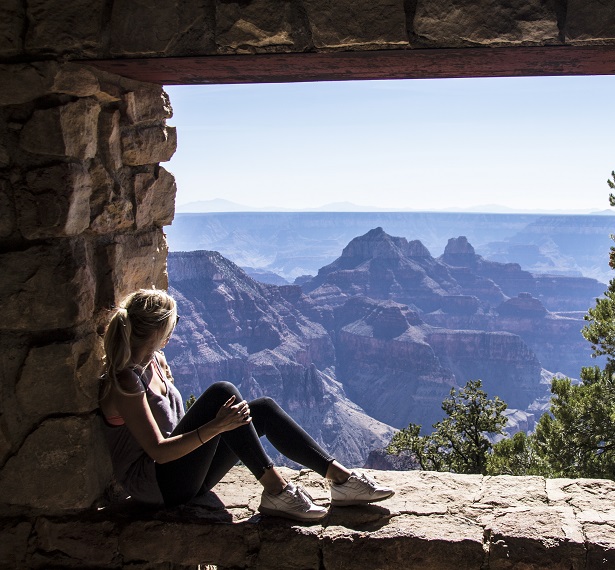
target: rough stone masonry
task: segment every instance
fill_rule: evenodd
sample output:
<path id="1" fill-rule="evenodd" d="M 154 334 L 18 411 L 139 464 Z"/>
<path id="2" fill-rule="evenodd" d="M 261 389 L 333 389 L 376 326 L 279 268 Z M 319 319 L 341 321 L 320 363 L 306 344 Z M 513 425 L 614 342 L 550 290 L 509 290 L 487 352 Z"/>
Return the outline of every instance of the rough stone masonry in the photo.
<path id="1" fill-rule="evenodd" d="M 155 511 L 137 507 L 129 501 L 73 515 L 23 518 L 4 535 L 4 547 L 0 547 L 0 566 L 8 568 L 183 568 L 214 563 L 218 569 L 305 570 L 389 570 L 393 568 L 415 568 L 423 570 L 590 570 L 615 568 L 615 482 L 594 480 L 545 479 L 541 477 L 487 477 L 416 471 L 404 472 L 372 472 L 381 482 L 398 490 L 394 498 L 365 507 L 333 508 L 322 524 L 302 525 L 274 517 L 261 517 L 257 512 L 261 488 L 245 468 L 236 466 L 214 490 L 191 505 L 170 511 Z M 310 471 L 282 470 L 289 477 L 302 483 L 318 503 L 327 504 L 330 492 L 321 478 Z"/>

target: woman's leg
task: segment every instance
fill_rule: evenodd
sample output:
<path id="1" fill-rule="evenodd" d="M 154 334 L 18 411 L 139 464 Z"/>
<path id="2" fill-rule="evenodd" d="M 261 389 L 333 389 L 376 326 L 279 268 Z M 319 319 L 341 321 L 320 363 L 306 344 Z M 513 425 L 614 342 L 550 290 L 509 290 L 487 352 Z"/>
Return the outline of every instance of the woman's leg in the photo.
<path id="1" fill-rule="evenodd" d="M 272 462 L 263 449 L 253 424 L 249 424 L 215 437 L 182 458 L 163 464 L 156 464 L 157 480 L 166 505 L 173 506 L 187 502 L 203 490 L 211 489 L 240 458 L 257 478 L 261 479 L 266 470 L 272 467 Z M 189 432 L 214 419 L 221 406 L 233 395 L 241 402 L 242 398 L 235 386 L 227 382 L 218 382 L 209 387 L 193 405 L 175 428 L 172 435 Z"/>
<path id="2" fill-rule="evenodd" d="M 289 459 L 313 470 L 325 478 L 335 460 L 314 441 L 312 437 L 302 428 L 271 398 L 263 397 L 249 403 L 253 424 L 259 436 L 265 436 L 276 449 Z"/>

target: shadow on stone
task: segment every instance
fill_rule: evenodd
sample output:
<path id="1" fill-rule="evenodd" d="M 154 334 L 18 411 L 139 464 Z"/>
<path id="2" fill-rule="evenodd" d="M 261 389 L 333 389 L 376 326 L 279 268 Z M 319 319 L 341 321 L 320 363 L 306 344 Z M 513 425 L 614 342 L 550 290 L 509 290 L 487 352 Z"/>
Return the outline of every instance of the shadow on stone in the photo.
<path id="1" fill-rule="evenodd" d="M 389 524 L 392 515 L 390 510 L 382 506 L 370 504 L 372 505 L 361 505 L 342 507 L 331 507 L 329 514 L 326 520 L 327 526 L 335 525 L 344 527 L 351 530 L 371 532 L 381 529 Z"/>

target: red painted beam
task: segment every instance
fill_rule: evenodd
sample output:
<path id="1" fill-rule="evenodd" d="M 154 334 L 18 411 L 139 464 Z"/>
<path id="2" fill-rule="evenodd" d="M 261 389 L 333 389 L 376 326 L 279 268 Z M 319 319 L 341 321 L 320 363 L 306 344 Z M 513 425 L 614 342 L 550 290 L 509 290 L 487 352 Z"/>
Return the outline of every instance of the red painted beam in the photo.
<path id="1" fill-rule="evenodd" d="M 615 75 L 615 45 L 594 46 L 566 46 L 435 49 L 417 49 L 373 51 L 210 56 L 93 60 L 82 62 L 113 73 L 142 81 L 167 85 L 192 84 L 278 83 L 289 82 L 394 79 L 530 76 L 587 75 Z"/>

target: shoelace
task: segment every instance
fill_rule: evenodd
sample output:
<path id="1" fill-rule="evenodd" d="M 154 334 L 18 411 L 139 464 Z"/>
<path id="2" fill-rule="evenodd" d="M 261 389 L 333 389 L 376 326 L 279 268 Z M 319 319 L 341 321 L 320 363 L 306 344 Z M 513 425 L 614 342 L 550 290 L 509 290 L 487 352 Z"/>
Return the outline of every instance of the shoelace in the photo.
<path id="1" fill-rule="evenodd" d="M 297 485 L 295 488 L 295 493 L 293 494 L 299 498 L 307 511 L 312 505 L 313 499 L 307 491 L 301 486 Z"/>
<path id="2" fill-rule="evenodd" d="M 364 474 L 362 474 L 357 478 L 364 483 L 370 488 L 370 492 L 375 492 L 377 485 L 376 481 L 368 477 Z"/>

